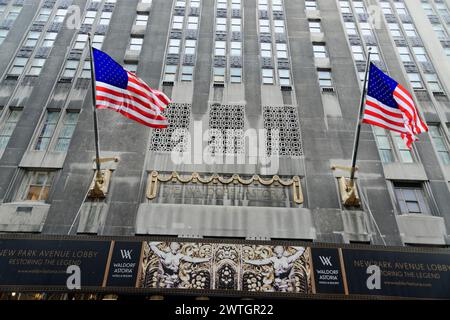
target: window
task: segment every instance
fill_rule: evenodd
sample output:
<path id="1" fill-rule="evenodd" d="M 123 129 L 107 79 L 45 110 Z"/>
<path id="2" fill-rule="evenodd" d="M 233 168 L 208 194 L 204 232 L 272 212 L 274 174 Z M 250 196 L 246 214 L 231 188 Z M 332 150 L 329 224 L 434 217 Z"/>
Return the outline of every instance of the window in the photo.
<path id="1" fill-rule="evenodd" d="M 384 129 L 379 127 L 373 126 L 373 129 L 377 145 L 380 155 L 381 159 L 383 163 L 389 163 L 397 161 L 396 159 L 403 163 L 413 163 L 414 161 L 411 151 L 407 148 L 405 143 L 400 134 L 395 132 L 390 132 Z M 396 154 L 396 156 L 393 155 Z"/>
<path id="2" fill-rule="evenodd" d="M 423 87 L 423 85 L 419 74 L 417 73 L 408 73 L 408 78 L 413 89 L 422 89 Z"/>
<path id="3" fill-rule="evenodd" d="M 83 68 L 80 75 L 80 78 L 87 79 L 89 79 L 91 76 L 91 70 L 90 61 L 84 61 L 83 66 Z"/>
<path id="4" fill-rule="evenodd" d="M 398 2 L 394 2 L 394 5 L 396 10 L 399 15 L 407 15 L 407 13 L 404 3 Z"/>
<path id="5" fill-rule="evenodd" d="M 399 53 L 401 58 L 402 62 L 412 62 L 412 58 L 408 47 L 397 47 Z"/>
<path id="6" fill-rule="evenodd" d="M 230 68 L 230 82 L 233 83 L 241 83 L 242 81 L 242 69 L 240 68 Z"/>
<path id="7" fill-rule="evenodd" d="M 231 55 L 234 56 L 241 56 L 242 44 L 241 42 L 231 42 Z"/>
<path id="8" fill-rule="evenodd" d="M 49 192 L 52 186 L 54 178 L 54 172 L 50 171 L 33 171 L 29 170 L 26 174 L 19 192 L 16 198 L 17 201 L 46 201 L 49 196 Z"/>
<path id="9" fill-rule="evenodd" d="M 237 18 L 233 18 L 232 20 L 231 18 L 231 25 L 232 23 L 231 30 L 233 32 L 241 32 L 241 19 Z"/>
<path id="10" fill-rule="evenodd" d="M 225 81 L 225 68 L 218 67 L 214 67 L 213 71 L 214 73 L 214 82 L 219 83 L 224 83 Z"/>
<path id="11" fill-rule="evenodd" d="M 376 142 L 380 156 L 381 159 L 383 163 L 390 163 L 395 161 L 393 154 L 393 153 L 390 140 L 388 134 L 386 130 L 380 127 L 374 126 L 372 126 L 375 137 Z"/>
<path id="12" fill-rule="evenodd" d="M 66 63 L 63 73 L 62 77 L 67 78 L 71 78 L 75 77 L 76 72 L 79 64 L 79 60 L 68 60 Z"/>
<path id="13" fill-rule="evenodd" d="M 40 58 L 36 58 L 32 60 L 31 66 L 28 72 L 28 75 L 35 76 L 39 76 L 46 61 L 46 59 Z"/>
<path id="14" fill-rule="evenodd" d="M 175 16 L 174 15 L 173 20 L 172 28 L 175 29 L 179 30 L 183 28 L 184 17 L 182 16 Z"/>
<path id="15" fill-rule="evenodd" d="M 391 132 L 392 138 L 393 136 L 393 141 L 399 155 L 399 160 L 404 163 L 413 163 L 414 161 L 413 157 L 411 152 L 406 145 L 405 141 L 402 138 L 400 133 L 395 132 Z"/>
<path id="16" fill-rule="evenodd" d="M 92 25 L 94 23 L 97 13 L 96 11 L 87 11 L 87 12 L 84 19 L 83 24 Z"/>
<path id="17" fill-rule="evenodd" d="M 112 12 L 102 12 L 99 23 L 99 25 L 109 25 L 112 17 Z"/>
<path id="18" fill-rule="evenodd" d="M 438 78 L 436 74 L 426 74 L 424 75 L 427 82 L 431 91 L 434 92 L 441 92 L 442 90 L 442 88 L 439 82 Z"/>
<path id="19" fill-rule="evenodd" d="M 287 48 L 287 44 L 279 43 L 277 43 L 276 46 L 277 54 L 277 58 L 280 59 L 287 59 L 288 57 Z"/>
<path id="20" fill-rule="evenodd" d="M 193 8 L 199 8 L 200 6 L 200 0 L 191 0 L 190 2 L 190 6 Z"/>
<path id="21" fill-rule="evenodd" d="M 66 9 L 58 9 L 53 20 L 53 23 L 63 23 L 68 10 Z"/>
<path id="22" fill-rule="evenodd" d="M 271 69 L 263 69 L 262 72 L 263 84 L 274 84 L 274 77 L 273 70 Z"/>
<path id="23" fill-rule="evenodd" d="M 78 34 L 73 48 L 77 50 L 83 50 L 85 47 L 88 40 L 88 35 L 86 34 Z"/>
<path id="24" fill-rule="evenodd" d="M 443 135 L 440 126 L 437 124 L 433 124 L 429 125 L 429 132 L 437 152 L 438 152 L 439 157 L 444 165 L 450 165 L 450 157 L 448 147 L 446 140 Z"/>
<path id="25" fill-rule="evenodd" d="M 217 8 L 220 9 L 227 9 L 227 0 L 218 0 L 217 3 Z"/>
<path id="26" fill-rule="evenodd" d="M 270 43 L 261 43 L 261 57 L 268 57 L 268 58 L 272 57 L 272 44 Z"/>
<path id="27" fill-rule="evenodd" d="M 428 62 L 428 60 L 425 49 L 422 47 L 413 47 L 413 51 L 416 58 L 419 62 Z"/>
<path id="28" fill-rule="evenodd" d="M 360 23 L 361 34 L 364 36 L 373 36 L 373 34 L 371 26 L 369 23 Z"/>
<path id="29" fill-rule="evenodd" d="M 268 11 L 268 0 L 259 0 L 258 7 L 259 10 L 264 11 Z"/>
<path id="30" fill-rule="evenodd" d="M 368 48 L 371 48 L 371 60 L 376 61 L 381 61 L 381 60 L 378 47 L 374 46 L 372 46 Z"/>
<path id="31" fill-rule="evenodd" d="M 331 71 L 329 70 L 318 70 L 318 73 L 319 83 L 321 87 L 328 87 L 332 86 L 332 82 Z"/>
<path id="32" fill-rule="evenodd" d="M 16 57 L 10 70 L 9 75 L 16 76 L 17 76 L 21 75 L 28 61 L 28 58 L 18 57 Z"/>
<path id="33" fill-rule="evenodd" d="M 59 111 L 47 111 L 44 122 L 43 124 L 36 142 L 34 148 L 35 151 L 43 151 L 47 150 L 57 125 L 60 113 Z"/>
<path id="34" fill-rule="evenodd" d="M 320 22 L 310 21 L 309 24 L 309 29 L 311 33 L 321 33 L 321 26 Z"/>
<path id="35" fill-rule="evenodd" d="M 131 37 L 130 43 L 129 50 L 134 51 L 141 51 L 144 40 L 143 38 L 133 37 Z"/>
<path id="36" fill-rule="evenodd" d="M 351 47 L 354 58 L 357 61 L 365 61 L 365 59 L 362 46 L 353 46 Z"/>
<path id="37" fill-rule="evenodd" d="M 5 20 L 16 20 L 16 19 L 19 15 L 22 8 L 21 6 L 13 6 L 9 11 L 8 15 L 7 15 Z"/>
<path id="38" fill-rule="evenodd" d="M 20 118 L 22 111 L 22 110 L 15 109 L 11 109 L 8 114 L 5 121 L 0 127 L 0 153 L 5 150 L 9 141 L 18 122 Z"/>
<path id="39" fill-rule="evenodd" d="M 417 33 L 413 24 L 408 23 L 404 23 L 403 26 L 405 30 L 406 35 L 409 37 L 417 37 Z"/>
<path id="40" fill-rule="evenodd" d="M 47 22 L 51 14 L 52 10 L 53 9 L 47 8 L 42 8 L 40 11 L 38 16 L 36 20 L 40 22 Z"/>
<path id="41" fill-rule="evenodd" d="M 350 3 L 347 1 L 339 1 L 340 8 L 342 13 L 351 13 Z"/>
<path id="42" fill-rule="evenodd" d="M 313 50 L 315 59 L 316 58 L 325 58 L 327 57 L 327 53 L 326 48 L 324 44 L 313 44 Z"/>
<path id="43" fill-rule="evenodd" d="M 27 36 L 27 38 L 24 44 L 24 46 L 29 47 L 35 47 L 40 37 L 41 33 L 41 32 L 34 31 L 30 31 Z"/>
<path id="44" fill-rule="evenodd" d="M 186 40 L 185 43 L 185 54 L 194 55 L 196 50 L 196 40 Z"/>
<path id="45" fill-rule="evenodd" d="M 56 143 L 55 150 L 55 151 L 60 152 L 64 152 L 68 150 L 71 139 L 75 130 L 75 128 L 77 124 L 79 113 L 77 112 L 66 112 L 61 130 L 60 130 L 58 138 Z"/>
<path id="46" fill-rule="evenodd" d="M 353 4 L 355 9 L 355 13 L 360 14 L 366 14 L 366 11 L 364 5 L 362 1 L 354 1 Z"/>
<path id="47" fill-rule="evenodd" d="M 127 70 L 131 72 L 136 74 L 137 72 L 138 67 L 138 63 L 136 62 L 125 62 L 124 67 Z"/>
<path id="48" fill-rule="evenodd" d="M 232 9 L 240 9 L 241 7 L 241 0 L 232 0 Z"/>
<path id="49" fill-rule="evenodd" d="M 183 7 L 183 9 L 186 5 L 185 0 L 177 0 L 176 3 L 175 7 L 176 6 L 177 7 Z"/>
<path id="50" fill-rule="evenodd" d="M 392 9 L 389 3 L 387 2 L 380 2 L 381 7 L 384 14 L 392 14 Z"/>
<path id="51" fill-rule="evenodd" d="M 284 69 L 280 69 L 278 70 L 279 76 L 279 82 L 281 86 L 289 86 L 291 83 L 290 78 L 290 74 L 289 70 Z"/>
<path id="52" fill-rule="evenodd" d="M 423 187 L 421 183 L 394 183 L 394 189 L 396 198 L 400 213 L 403 214 L 431 214 L 430 208 L 427 202 L 425 194 Z"/>
<path id="53" fill-rule="evenodd" d="M 283 20 L 274 20 L 275 33 L 284 33 L 285 31 L 285 24 Z"/>
<path id="54" fill-rule="evenodd" d="M 352 22 L 345 22 L 345 27 L 347 31 L 347 34 L 350 35 L 357 35 L 357 33 L 356 24 Z"/>
<path id="55" fill-rule="evenodd" d="M 431 5 L 432 4 L 422 2 L 422 7 L 425 12 L 428 16 L 430 15 L 434 15 L 434 11 Z"/>
<path id="56" fill-rule="evenodd" d="M 42 45 L 42 47 L 53 47 L 55 41 L 58 33 L 54 32 L 47 32 L 45 35 Z"/>
<path id="57" fill-rule="evenodd" d="M 182 69 L 181 81 L 192 81 L 193 79 L 193 75 L 194 67 L 192 66 L 183 66 Z"/>
<path id="58" fill-rule="evenodd" d="M 317 5 L 316 1 L 305 1 L 305 8 L 308 12 L 309 11 L 317 10 Z"/>
<path id="59" fill-rule="evenodd" d="M 270 33 L 270 24 L 269 20 L 264 19 L 260 19 L 259 22 L 259 29 L 260 33 Z"/>
<path id="60" fill-rule="evenodd" d="M 439 14 L 445 17 L 446 15 L 447 17 L 449 16 L 449 12 L 445 4 L 443 3 L 437 3 L 436 1 L 435 6 L 436 4 L 436 8 Z"/>
<path id="61" fill-rule="evenodd" d="M 164 81 L 171 82 L 175 82 L 176 75 L 177 71 L 177 66 L 175 65 L 166 65 L 165 69 L 164 80 Z"/>
<path id="62" fill-rule="evenodd" d="M 198 28 L 198 17 L 193 16 L 189 16 L 191 17 L 188 17 L 188 22 L 187 29 L 192 30 L 197 30 Z"/>
<path id="63" fill-rule="evenodd" d="M 388 25 L 390 32 L 393 37 L 402 37 L 402 36 L 399 25 L 396 23 L 388 23 Z"/>
<path id="64" fill-rule="evenodd" d="M 92 41 L 92 46 L 97 49 L 100 50 L 101 50 L 105 36 L 103 35 L 97 35 L 97 34 L 93 36 Z"/>
<path id="65" fill-rule="evenodd" d="M 447 34 L 445 30 L 442 25 L 438 24 L 434 24 L 433 27 L 434 30 L 439 40 L 446 40 L 447 38 Z"/>
<path id="66" fill-rule="evenodd" d="M 225 56 L 226 52 L 226 41 L 215 41 L 215 55 L 218 56 Z"/>
<path id="67" fill-rule="evenodd" d="M 135 25 L 142 26 L 146 26 L 148 22 L 149 16 L 148 14 L 140 13 L 136 15 L 136 18 Z"/>
<path id="68" fill-rule="evenodd" d="M 272 0 L 272 11 L 283 11 L 282 5 L 282 1 L 280 0 Z"/>
<path id="69" fill-rule="evenodd" d="M 171 54 L 179 54 L 180 47 L 181 41 L 182 40 L 176 39 L 170 39 L 169 42 L 169 46 L 168 53 Z"/>

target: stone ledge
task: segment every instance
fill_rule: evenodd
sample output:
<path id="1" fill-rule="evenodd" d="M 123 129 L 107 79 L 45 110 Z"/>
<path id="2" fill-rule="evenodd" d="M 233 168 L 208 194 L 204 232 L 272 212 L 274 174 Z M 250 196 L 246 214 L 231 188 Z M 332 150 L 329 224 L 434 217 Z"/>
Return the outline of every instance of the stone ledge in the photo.
<path id="1" fill-rule="evenodd" d="M 41 232 L 50 208 L 49 204 L 33 202 L 23 202 L 19 203 L 5 203 L 0 205 L 0 232 L 28 232 L 32 233 Z"/>
<path id="2" fill-rule="evenodd" d="M 227 206 L 195 205 L 159 204 L 146 203 L 140 205 L 136 220 L 136 234 L 169 235 L 189 235 L 200 237 L 216 236 L 218 237 L 267 238 L 314 240 L 317 236 L 313 223 L 310 210 L 302 208 L 237 207 Z"/>
<path id="3" fill-rule="evenodd" d="M 403 243 L 416 244 L 445 245 L 447 232 L 446 229 L 444 219 L 441 217 L 422 215 L 401 215 L 396 217 L 400 233 Z"/>

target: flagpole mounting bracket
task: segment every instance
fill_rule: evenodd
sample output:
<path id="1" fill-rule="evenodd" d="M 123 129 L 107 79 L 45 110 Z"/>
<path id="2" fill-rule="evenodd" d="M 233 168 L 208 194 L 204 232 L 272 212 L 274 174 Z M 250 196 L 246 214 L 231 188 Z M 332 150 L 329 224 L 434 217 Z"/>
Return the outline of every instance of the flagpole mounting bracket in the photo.
<path id="1" fill-rule="evenodd" d="M 92 181 L 89 189 L 88 196 L 91 199 L 102 199 L 106 198 L 109 188 L 112 172 L 112 171 L 108 169 L 103 169 L 105 170 L 96 171 Z"/>
<path id="2" fill-rule="evenodd" d="M 354 179 L 352 180 L 348 178 L 344 177 L 340 177 L 339 179 L 338 177 L 339 188 L 341 197 L 342 205 L 346 207 L 360 207 L 361 205 L 360 197 L 359 196 L 357 186 Z"/>

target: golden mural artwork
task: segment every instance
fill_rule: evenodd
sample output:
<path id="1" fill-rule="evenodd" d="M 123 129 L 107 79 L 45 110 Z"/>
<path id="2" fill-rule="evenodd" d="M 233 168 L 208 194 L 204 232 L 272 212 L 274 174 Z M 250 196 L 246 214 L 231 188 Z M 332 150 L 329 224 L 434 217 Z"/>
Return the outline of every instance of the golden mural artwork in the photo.
<path id="1" fill-rule="evenodd" d="M 190 289 L 229 290 L 263 292 L 312 293 L 310 253 L 310 249 L 304 247 L 237 244 L 162 242 L 145 242 L 141 273 L 138 287 L 143 288 Z"/>

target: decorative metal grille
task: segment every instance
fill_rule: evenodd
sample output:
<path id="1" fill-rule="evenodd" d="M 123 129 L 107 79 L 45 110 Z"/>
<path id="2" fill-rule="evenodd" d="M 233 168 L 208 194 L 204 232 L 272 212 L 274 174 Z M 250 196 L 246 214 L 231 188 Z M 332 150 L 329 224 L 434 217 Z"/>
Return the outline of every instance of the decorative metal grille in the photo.
<path id="1" fill-rule="evenodd" d="M 277 154 L 281 156 L 303 156 L 301 139 L 301 135 L 298 112 L 296 106 L 289 106 L 264 106 L 263 111 L 264 127 L 267 131 L 267 139 L 266 143 L 268 156 Z M 278 131 L 278 140 L 274 135 L 273 129 Z"/>
<path id="2" fill-rule="evenodd" d="M 241 105 L 226 105 L 214 104 L 210 106 L 209 119 L 209 132 L 208 149 L 211 154 L 241 154 L 245 153 L 244 137 L 245 117 L 245 107 Z"/>
<path id="3" fill-rule="evenodd" d="M 191 104 L 179 104 L 175 103 L 168 106 L 163 113 L 168 119 L 169 125 L 167 129 L 156 129 L 153 134 L 150 149 L 151 151 L 170 152 L 176 149 L 180 152 L 184 152 L 187 151 L 188 140 L 184 133 L 189 132 L 191 117 Z M 171 140 L 173 136 L 174 140 Z"/>

